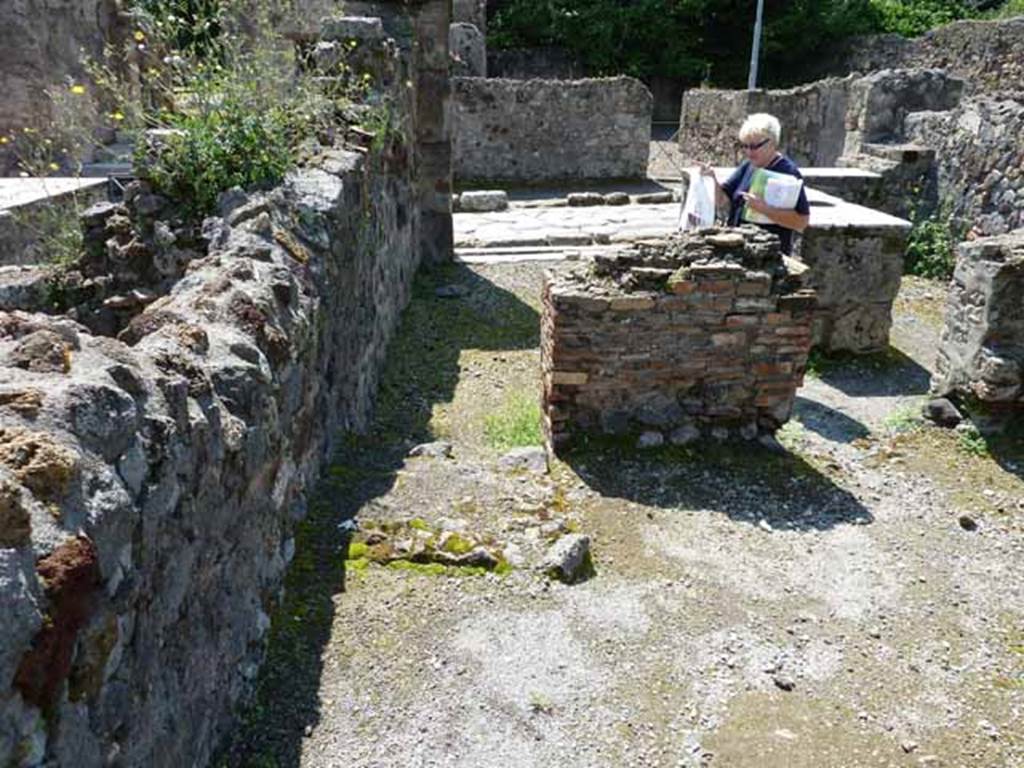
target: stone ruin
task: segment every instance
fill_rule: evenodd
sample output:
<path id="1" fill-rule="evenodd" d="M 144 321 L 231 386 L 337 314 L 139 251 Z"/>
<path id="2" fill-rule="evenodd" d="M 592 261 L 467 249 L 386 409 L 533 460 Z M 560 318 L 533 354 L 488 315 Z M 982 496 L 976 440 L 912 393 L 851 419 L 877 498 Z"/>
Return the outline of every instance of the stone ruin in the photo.
<path id="1" fill-rule="evenodd" d="M 979 401 L 990 406 L 1019 408 L 1024 406 L 1024 229 L 1007 234 L 960 243 L 958 257 L 947 300 L 946 314 L 932 386 L 933 393 L 944 396 L 953 395 Z"/>
<path id="2" fill-rule="evenodd" d="M 904 265 L 904 254 L 911 223 L 875 210 L 849 203 L 812 189 L 808 193 L 812 214 L 812 223 L 799 239 L 798 256 L 807 269 L 804 279 L 805 286 L 814 289 L 818 300 L 813 329 L 813 345 L 822 351 L 864 353 L 883 350 L 888 346 L 893 314 L 893 306 L 900 287 Z"/>
<path id="3" fill-rule="evenodd" d="M 362 134 L 339 125 L 336 141 L 319 147 L 276 188 L 254 192 L 226 190 L 214 215 L 193 226 L 143 179 L 130 183 L 123 202 L 97 204 L 81 221 L 88 249 L 62 282 L 48 281 L 46 269 L 22 265 L 0 270 L 0 632 L 0 766 L 145 765 L 160 768 L 208 764 L 255 679 L 305 506 L 339 431 L 366 428 L 383 359 L 419 264 L 451 259 L 450 148 L 445 117 L 448 91 L 446 45 L 405 47 L 381 36 L 375 57 L 388 71 L 368 74 L 395 107 L 399 129 L 369 149 Z M 447 40 L 447 2 L 422 2 L 404 20 L 416 39 Z M 380 23 L 349 21 L 332 30 L 380 29 Z"/>
<path id="4" fill-rule="evenodd" d="M 799 267 L 781 255 L 777 237 L 759 229 L 708 229 L 659 241 L 641 242 L 590 262 L 547 274 L 544 288 L 541 333 L 544 433 L 550 450 L 561 452 L 588 434 L 640 435 L 641 445 L 684 444 L 705 433 L 720 437 L 737 435 L 749 439 L 772 433 L 789 418 L 810 351 L 816 294 L 800 286 Z"/>

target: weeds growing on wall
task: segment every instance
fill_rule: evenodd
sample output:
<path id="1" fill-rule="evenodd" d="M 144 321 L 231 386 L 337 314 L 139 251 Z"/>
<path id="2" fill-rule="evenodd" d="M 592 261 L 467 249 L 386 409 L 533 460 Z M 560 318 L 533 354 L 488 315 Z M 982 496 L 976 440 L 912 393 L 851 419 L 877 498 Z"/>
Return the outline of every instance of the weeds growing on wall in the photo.
<path id="1" fill-rule="evenodd" d="M 56 118 L 52 128 L 0 138 L 19 160 L 22 176 L 79 175 L 81 159 L 111 137 L 134 142 L 137 166 L 143 169 L 156 190 L 176 201 L 187 215 L 199 218 L 212 212 L 220 192 L 235 186 L 251 189 L 276 184 L 316 140 L 330 141 L 340 116 L 351 103 L 365 97 L 369 79 L 354 77 L 343 63 L 335 79 L 319 81 L 299 57 L 293 44 L 278 34 L 289 4 L 260 0 L 137 0 L 129 5 L 134 23 L 128 40 L 109 44 L 100 58 L 85 61 L 86 81 L 65 83 L 50 92 Z M 142 138 L 149 129 L 165 129 L 158 142 L 145 142 Z M 389 117 L 377 121 L 389 125 Z"/>

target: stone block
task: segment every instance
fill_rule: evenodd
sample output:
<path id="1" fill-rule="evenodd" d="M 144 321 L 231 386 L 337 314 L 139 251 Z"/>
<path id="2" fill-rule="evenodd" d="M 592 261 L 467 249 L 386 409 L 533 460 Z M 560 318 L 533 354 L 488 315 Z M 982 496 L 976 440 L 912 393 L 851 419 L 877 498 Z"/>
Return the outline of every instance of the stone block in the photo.
<path id="1" fill-rule="evenodd" d="M 474 190 L 472 191 L 464 191 L 460 196 L 460 209 L 465 212 L 490 212 L 508 209 L 508 197 L 506 192 L 502 190 Z"/>
<path id="2" fill-rule="evenodd" d="M 484 37 L 479 29 L 473 24 L 460 22 L 451 23 L 449 30 L 449 51 L 452 58 L 452 75 L 462 77 L 486 77 L 486 50 Z"/>
<path id="3" fill-rule="evenodd" d="M 363 43 L 371 43 L 383 41 L 386 37 L 381 17 L 373 17 L 340 16 L 342 17 L 327 17 L 321 20 L 320 31 L 321 40 L 329 42 L 335 41 L 345 43 L 352 41 Z"/>

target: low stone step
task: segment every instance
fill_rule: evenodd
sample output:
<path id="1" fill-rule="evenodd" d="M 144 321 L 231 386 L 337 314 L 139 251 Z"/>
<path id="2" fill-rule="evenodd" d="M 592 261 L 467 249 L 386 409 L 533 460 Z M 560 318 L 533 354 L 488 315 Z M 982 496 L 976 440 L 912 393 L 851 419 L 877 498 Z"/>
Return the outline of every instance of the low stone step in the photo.
<path id="1" fill-rule="evenodd" d="M 131 177 L 134 175 L 132 162 L 102 162 L 83 165 L 81 176 L 85 178 L 95 178 L 116 177 L 120 178 Z"/>

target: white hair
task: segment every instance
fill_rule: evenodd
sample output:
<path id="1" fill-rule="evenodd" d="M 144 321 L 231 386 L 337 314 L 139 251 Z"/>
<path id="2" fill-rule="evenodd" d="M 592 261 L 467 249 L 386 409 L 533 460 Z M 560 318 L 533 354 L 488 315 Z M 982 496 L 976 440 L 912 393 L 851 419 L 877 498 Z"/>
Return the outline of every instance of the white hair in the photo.
<path id="1" fill-rule="evenodd" d="M 739 140 L 745 142 L 755 138 L 769 138 L 778 146 L 781 133 L 781 126 L 779 121 L 775 116 L 765 113 L 756 113 L 748 116 L 739 129 Z"/>

